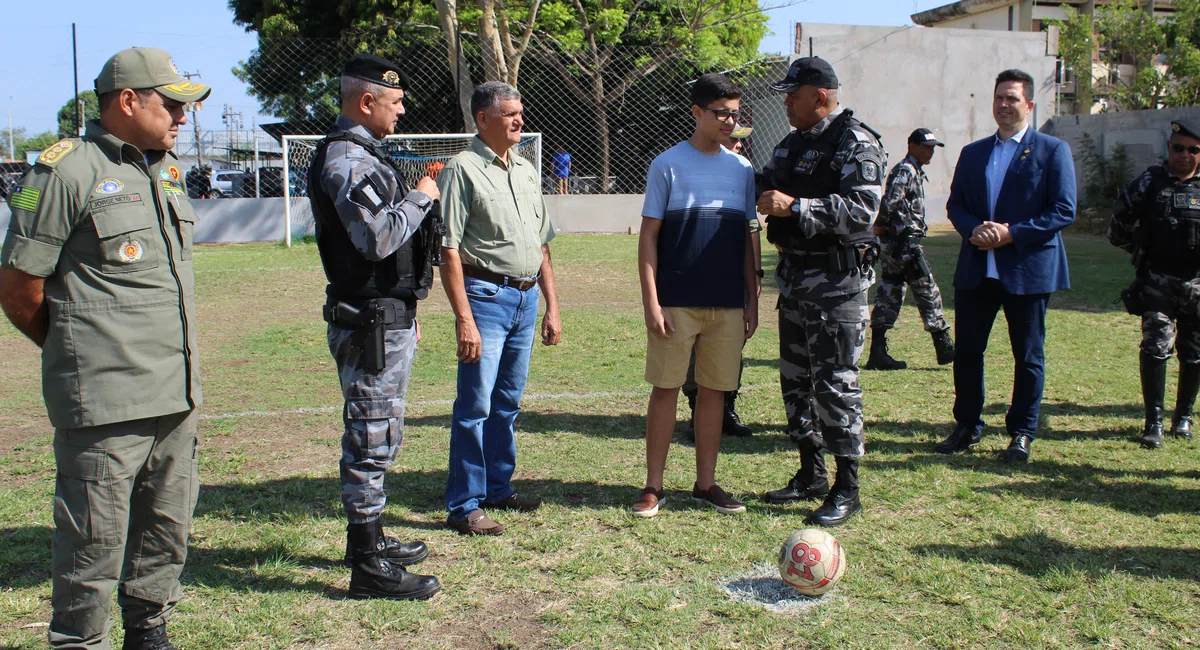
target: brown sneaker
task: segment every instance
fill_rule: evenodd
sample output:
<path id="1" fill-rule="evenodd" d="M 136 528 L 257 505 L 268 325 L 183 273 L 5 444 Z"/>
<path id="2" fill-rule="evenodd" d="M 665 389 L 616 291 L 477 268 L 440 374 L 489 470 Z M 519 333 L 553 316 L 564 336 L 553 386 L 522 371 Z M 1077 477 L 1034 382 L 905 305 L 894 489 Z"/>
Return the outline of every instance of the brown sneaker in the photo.
<path id="1" fill-rule="evenodd" d="M 534 511 L 538 509 L 543 502 L 539 499 L 526 497 L 513 493 L 507 498 L 494 502 L 483 502 L 481 505 L 486 508 L 491 509 L 512 510 L 528 512 Z"/>
<path id="2" fill-rule="evenodd" d="M 726 514 L 741 513 L 746 511 L 745 505 L 735 500 L 717 485 L 714 485 L 707 490 L 701 490 L 696 486 L 693 487 L 692 498 L 697 501 L 709 505 L 718 511 Z"/>
<path id="3" fill-rule="evenodd" d="M 665 503 L 665 493 L 661 490 L 656 490 L 650 487 L 646 487 L 639 492 L 632 506 L 632 513 L 636 516 L 646 518 L 654 517 L 657 513 L 661 505 Z"/>
<path id="4" fill-rule="evenodd" d="M 476 510 L 469 513 L 465 519 L 447 519 L 447 525 L 464 535 L 500 535 L 506 530 L 503 525 L 490 519 L 483 510 Z"/>

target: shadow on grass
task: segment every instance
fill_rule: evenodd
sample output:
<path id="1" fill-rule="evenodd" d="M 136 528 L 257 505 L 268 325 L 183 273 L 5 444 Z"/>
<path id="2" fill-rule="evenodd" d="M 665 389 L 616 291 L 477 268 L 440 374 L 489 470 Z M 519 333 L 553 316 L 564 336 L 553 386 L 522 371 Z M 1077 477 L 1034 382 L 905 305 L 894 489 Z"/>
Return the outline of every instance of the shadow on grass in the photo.
<path id="1" fill-rule="evenodd" d="M 54 530 L 48 526 L 23 526 L 0 529 L 0 570 L 0 584 L 3 588 L 22 589 L 42 584 L 49 580 L 51 571 L 51 543 Z"/>
<path id="2" fill-rule="evenodd" d="M 1008 565 L 1031 577 L 1039 578 L 1067 573 L 1086 573 L 1092 580 L 1116 573 L 1125 573 L 1139 577 L 1200 581 L 1200 549 L 1183 549 L 1148 546 L 1087 548 L 1074 546 L 1040 533 L 1013 536 L 997 535 L 993 544 L 973 546 L 941 545 L 924 545 L 912 547 L 914 554 L 952 558 L 972 564 Z"/>
<path id="3" fill-rule="evenodd" d="M 345 591 L 331 587 L 321 580 L 308 576 L 296 579 L 304 574 L 300 569 L 312 569 L 325 570 L 341 567 L 341 563 L 322 556 L 296 555 L 283 547 L 257 547 L 250 549 L 190 549 L 181 581 L 184 585 L 200 585 L 205 587 L 250 592 L 304 591 L 323 594 L 331 598 L 345 598 Z"/>

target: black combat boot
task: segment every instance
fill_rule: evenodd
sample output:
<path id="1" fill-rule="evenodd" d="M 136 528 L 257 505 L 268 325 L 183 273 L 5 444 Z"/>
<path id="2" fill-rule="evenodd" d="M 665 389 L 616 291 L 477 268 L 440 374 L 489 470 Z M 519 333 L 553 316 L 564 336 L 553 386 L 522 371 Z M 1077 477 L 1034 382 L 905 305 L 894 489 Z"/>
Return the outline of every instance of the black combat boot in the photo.
<path id="1" fill-rule="evenodd" d="M 753 433 L 752 428 L 742 422 L 735 410 L 735 405 L 738 394 L 737 391 L 730 391 L 725 393 L 725 405 L 722 428 L 723 435 L 727 435 L 735 437 L 750 437 Z"/>
<path id="2" fill-rule="evenodd" d="M 169 640 L 166 633 L 164 625 L 149 629 L 126 628 L 122 650 L 178 650 Z"/>
<path id="3" fill-rule="evenodd" d="M 1142 353 L 1140 357 L 1140 370 L 1142 393 L 1145 410 L 1145 420 L 1144 427 L 1140 440 L 1140 444 L 1147 449 L 1155 449 L 1160 447 L 1164 444 L 1163 431 L 1165 386 L 1167 360 L 1159 360 Z"/>
<path id="4" fill-rule="evenodd" d="M 428 549 L 422 541 L 402 542 L 395 537 L 387 536 L 384 532 L 381 519 L 376 519 L 375 522 L 379 530 L 379 535 L 384 539 L 385 545 L 384 554 L 390 562 L 404 566 L 410 566 L 422 562 L 428 555 Z M 349 547 L 343 561 L 348 566 L 352 566 L 352 560 Z"/>
<path id="5" fill-rule="evenodd" d="M 1200 364 L 1180 363 L 1180 368 L 1176 404 L 1170 434 L 1177 438 L 1192 439 L 1192 415 L 1195 401 L 1200 390 Z"/>
<path id="6" fill-rule="evenodd" d="M 950 329 L 946 329 L 932 333 L 933 343 L 935 347 L 936 354 L 936 358 L 938 365 L 947 365 L 952 363 L 955 358 L 955 346 L 950 333 Z"/>
<path id="7" fill-rule="evenodd" d="M 815 440 L 812 434 L 798 442 L 801 462 L 800 469 L 784 488 L 765 493 L 763 497 L 766 502 L 780 504 L 804 500 L 810 500 L 824 497 L 830 491 L 822 446 Z"/>
<path id="8" fill-rule="evenodd" d="M 869 357 L 864 369 L 869 370 L 901 370 L 907 368 L 907 364 L 903 361 L 892 358 L 888 352 L 886 336 L 887 329 L 882 327 L 872 327 L 872 337 Z"/>
<path id="9" fill-rule="evenodd" d="M 695 442 L 695 412 L 697 395 L 692 395 L 686 395 L 691 415 L 689 419 L 687 431 L 687 440 L 693 443 Z"/>
<path id="10" fill-rule="evenodd" d="M 859 498 L 859 486 L 858 477 L 859 459 L 836 456 L 836 476 L 834 485 L 821 506 L 811 514 L 808 521 L 811 524 L 829 527 L 841 525 L 858 513 L 862 508 Z"/>
<path id="11" fill-rule="evenodd" d="M 425 600 L 436 594 L 441 588 L 437 578 L 409 573 L 401 566 L 388 560 L 386 554 L 386 545 L 380 524 L 374 521 L 360 524 L 349 524 L 347 528 L 347 547 L 352 559 L 352 573 L 348 593 L 352 599 L 383 598 L 399 600 Z"/>

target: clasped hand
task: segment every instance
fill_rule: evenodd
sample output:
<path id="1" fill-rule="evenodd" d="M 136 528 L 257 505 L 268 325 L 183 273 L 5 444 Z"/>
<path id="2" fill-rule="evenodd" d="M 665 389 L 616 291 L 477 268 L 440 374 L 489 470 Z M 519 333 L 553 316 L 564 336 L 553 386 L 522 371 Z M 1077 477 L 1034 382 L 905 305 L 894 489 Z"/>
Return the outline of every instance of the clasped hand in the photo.
<path id="1" fill-rule="evenodd" d="M 986 221 L 973 230 L 969 242 L 984 251 L 996 249 L 1012 243 L 1013 241 L 1008 224 Z"/>

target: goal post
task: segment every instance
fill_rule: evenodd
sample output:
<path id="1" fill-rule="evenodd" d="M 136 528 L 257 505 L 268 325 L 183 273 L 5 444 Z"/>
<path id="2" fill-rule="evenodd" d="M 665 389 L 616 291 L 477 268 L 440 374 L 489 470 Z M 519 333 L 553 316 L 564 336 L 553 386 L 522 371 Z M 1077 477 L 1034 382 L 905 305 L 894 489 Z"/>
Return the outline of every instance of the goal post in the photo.
<path id="1" fill-rule="evenodd" d="M 285 241 L 289 248 L 293 239 L 315 234 L 315 224 L 307 192 L 309 179 L 308 172 L 318 146 L 325 136 L 317 135 L 283 135 L 282 140 L 282 180 L 284 201 Z M 455 155 L 468 147 L 475 134 L 399 134 L 386 137 L 383 146 L 393 160 L 399 163 L 406 182 L 411 189 L 424 175 L 434 175 Z M 542 185 L 542 138 L 540 133 L 523 133 L 516 150 L 517 154 L 533 164 Z"/>

